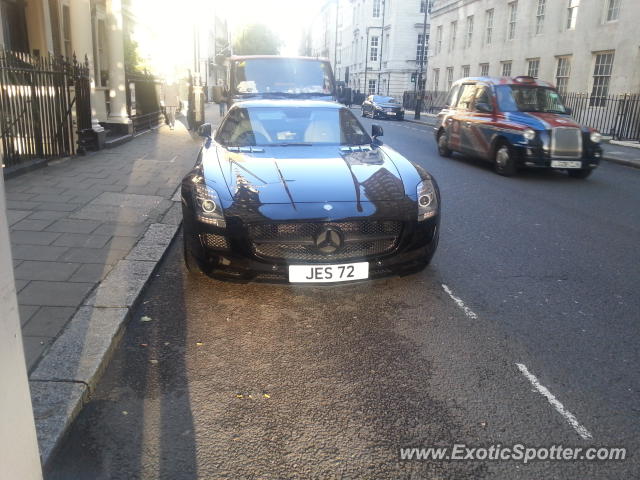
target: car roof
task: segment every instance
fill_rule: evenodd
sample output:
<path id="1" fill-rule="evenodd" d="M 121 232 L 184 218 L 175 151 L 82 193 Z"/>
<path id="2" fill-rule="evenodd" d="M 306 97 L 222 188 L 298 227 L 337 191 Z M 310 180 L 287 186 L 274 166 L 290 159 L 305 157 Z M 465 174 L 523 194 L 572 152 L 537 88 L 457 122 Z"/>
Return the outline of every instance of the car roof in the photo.
<path id="1" fill-rule="evenodd" d="M 479 77 L 467 77 L 457 80 L 453 85 L 457 85 L 470 82 L 481 82 L 492 86 L 501 85 L 518 85 L 556 88 L 553 84 L 549 82 L 539 80 L 529 76 L 503 77 L 485 77 L 481 76 Z"/>
<path id="2" fill-rule="evenodd" d="M 315 108 L 325 108 L 338 110 L 345 107 L 343 105 L 335 102 L 321 100 L 303 99 L 248 99 L 236 103 L 233 105 L 243 108 L 264 108 L 269 107 L 292 108 L 298 107 Z"/>
<path id="3" fill-rule="evenodd" d="M 258 59 L 293 59 L 298 60 L 321 61 L 328 61 L 328 59 L 324 57 L 295 56 L 269 55 L 235 55 L 228 58 L 231 60 Z"/>

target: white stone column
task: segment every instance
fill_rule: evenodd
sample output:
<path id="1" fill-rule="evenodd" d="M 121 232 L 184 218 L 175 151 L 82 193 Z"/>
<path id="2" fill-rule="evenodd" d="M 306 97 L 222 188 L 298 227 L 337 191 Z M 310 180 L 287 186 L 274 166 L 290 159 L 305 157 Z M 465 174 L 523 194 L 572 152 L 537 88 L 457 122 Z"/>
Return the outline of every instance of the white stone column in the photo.
<path id="1" fill-rule="evenodd" d="M 118 124 L 127 125 L 131 125 L 131 121 L 127 114 L 126 93 L 126 83 L 124 59 L 123 17 L 122 12 L 122 0 L 106 0 L 107 28 L 109 59 L 109 83 L 110 113 L 108 118 L 108 122 Z"/>
<path id="2" fill-rule="evenodd" d="M 0 397 L 0 477 L 9 479 L 42 480 L 40 461 L 23 347 L 10 248 L 3 177 L 0 172 L 0 383 L 2 391 Z"/>
<path id="3" fill-rule="evenodd" d="M 103 132 L 104 128 L 99 123 L 96 114 L 96 106 L 98 101 L 104 103 L 104 98 L 97 94 L 95 87 L 94 69 L 93 40 L 91 9 L 90 0 L 70 0 L 70 12 L 72 48 L 76 55 L 78 62 L 83 63 L 86 56 L 88 58 L 91 81 L 91 97 L 92 129 L 96 132 Z"/>

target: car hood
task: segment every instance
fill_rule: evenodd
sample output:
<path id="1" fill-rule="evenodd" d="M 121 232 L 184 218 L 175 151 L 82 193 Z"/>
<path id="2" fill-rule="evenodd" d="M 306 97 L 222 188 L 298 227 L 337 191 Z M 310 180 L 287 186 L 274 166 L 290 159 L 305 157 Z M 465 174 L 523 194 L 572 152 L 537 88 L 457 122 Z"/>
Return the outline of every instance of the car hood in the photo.
<path id="1" fill-rule="evenodd" d="M 287 204 L 329 202 L 374 202 L 396 200 L 405 198 L 405 189 L 396 165 L 380 148 L 365 147 L 345 150 L 346 147 L 330 146 L 325 147 L 307 146 L 264 147 L 263 151 L 245 152 L 234 152 L 218 146 L 215 150 L 220 171 L 226 184 L 230 202 L 246 204 Z M 203 161 L 206 179 L 208 169 L 215 169 L 210 156 Z"/>
<path id="2" fill-rule="evenodd" d="M 511 112 L 506 115 L 508 120 L 520 123 L 537 130 L 548 130 L 559 127 L 580 128 L 582 127 L 572 119 L 569 115 L 537 112 Z"/>
<path id="3" fill-rule="evenodd" d="M 375 105 L 380 107 L 387 108 L 397 108 L 402 107 L 402 105 L 397 103 L 375 103 Z"/>

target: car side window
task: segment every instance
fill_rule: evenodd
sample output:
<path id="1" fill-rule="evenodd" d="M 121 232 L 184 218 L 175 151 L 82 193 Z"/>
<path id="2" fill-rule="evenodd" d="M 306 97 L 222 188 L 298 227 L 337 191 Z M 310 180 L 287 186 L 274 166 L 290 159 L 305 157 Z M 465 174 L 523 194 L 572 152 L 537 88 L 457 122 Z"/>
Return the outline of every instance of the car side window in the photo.
<path id="1" fill-rule="evenodd" d="M 445 105 L 450 108 L 455 108 L 455 106 L 459 89 L 459 85 L 455 85 L 450 91 L 448 95 L 446 100 Z"/>
<path id="2" fill-rule="evenodd" d="M 457 103 L 457 110 L 470 110 L 475 96 L 476 88 L 476 84 L 464 84 L 462 87 L 459 99 Z"/>
<path id="3" fill-rule="evenodd" d="M 477 104 L 482 103 L 492 106 L 491 96 L 490 92 L 488 88 L 484 86 L 478 86 L 475 97 L 474 108 Z"/>

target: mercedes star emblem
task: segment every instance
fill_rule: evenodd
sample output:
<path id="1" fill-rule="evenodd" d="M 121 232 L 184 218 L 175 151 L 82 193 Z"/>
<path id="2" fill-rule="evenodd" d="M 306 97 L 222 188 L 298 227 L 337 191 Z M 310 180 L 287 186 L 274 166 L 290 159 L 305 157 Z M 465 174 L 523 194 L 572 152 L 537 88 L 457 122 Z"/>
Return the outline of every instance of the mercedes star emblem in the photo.
<path id="1" fill-rule="evenodd" d="M 322 207 L 326 210 L 329 211 L 333 209 L 333 206 L 330 204 L 326 204 Z"/>
<path id="2" fill-rule="evenodd" d="M 320 253 L 325 254 L 333 254 L 342 246 L 343 242 L 342 236 L 340 232 L 332 228 L 325 228 L 319 232 L 315 238 L 314 242 L 317 249 Z"/>

